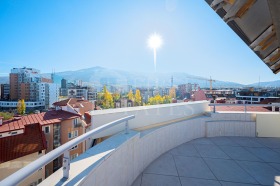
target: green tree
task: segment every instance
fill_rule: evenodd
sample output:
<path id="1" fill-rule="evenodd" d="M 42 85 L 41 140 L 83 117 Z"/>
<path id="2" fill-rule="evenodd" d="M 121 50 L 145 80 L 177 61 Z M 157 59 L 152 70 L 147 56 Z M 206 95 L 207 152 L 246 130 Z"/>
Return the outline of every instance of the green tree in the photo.
<path id="1" fill-rule="evenodd" d="M 134 101 L 134 95 L 131 89 L 128 94 L 129 95 L 127 95 L 129 100 Z"/>
<path id="2" fill-rule="evenodd" d="M 0 112 L 0 116 L 3 117 L 4 120 L 7 120 L 12 118 L 13 117 L 13 113 L 5 112 Z"/>
<path id="3" fill-rule="evenodd" d="M 135 102 L 137 106 L 140 106 L 142 102 L 142 99 L 141 94 L 139 89 L 137 89 L 135 95 Z"/>
<path id="4" fill-rule="evenodd" d="M 24 99 L 20 99 L 22 100 L 18 100 L 17 108 L 17 112 L 20 114 L 24 114 L 26 110 L 26 105 Z"/>
<path id="5" fill-rule="evenodd" d="M 113 95 L 113 101 L 115 102 L 119 100 L 120 99 L 120 95 L 117 91 L 116 93 L 113 93 L 112 97 Z"/>

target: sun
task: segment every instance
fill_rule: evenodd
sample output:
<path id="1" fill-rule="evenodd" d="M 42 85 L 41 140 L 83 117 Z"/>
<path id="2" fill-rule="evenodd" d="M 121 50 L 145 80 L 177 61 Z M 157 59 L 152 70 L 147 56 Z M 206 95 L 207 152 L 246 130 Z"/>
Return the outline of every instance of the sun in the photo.
<path id="1" fill-rule="evenodd" d="M 162 43 L 162 39 L 161 36 L 156 33 L 155 33 L 151 35 L 150 36 L 148 40 L 148 46 L 153 49 L 156 49 L 161 47 L 163 42 Z"/>

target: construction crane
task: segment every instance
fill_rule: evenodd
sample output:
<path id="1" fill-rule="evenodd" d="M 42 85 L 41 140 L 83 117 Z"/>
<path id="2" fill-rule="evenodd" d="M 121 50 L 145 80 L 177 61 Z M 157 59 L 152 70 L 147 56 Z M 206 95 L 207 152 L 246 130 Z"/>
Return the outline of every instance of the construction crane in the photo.
<path id="1" fill-rule="evenodd" d="M 217 81 L 215 80 L 213 80 L 210 75 L 210 79 L 197 77 L 186 77 L 190 79 L 204 80 L 209 81 L 210 87 L 210 92 L 212 95 L 212 83 Z"/>

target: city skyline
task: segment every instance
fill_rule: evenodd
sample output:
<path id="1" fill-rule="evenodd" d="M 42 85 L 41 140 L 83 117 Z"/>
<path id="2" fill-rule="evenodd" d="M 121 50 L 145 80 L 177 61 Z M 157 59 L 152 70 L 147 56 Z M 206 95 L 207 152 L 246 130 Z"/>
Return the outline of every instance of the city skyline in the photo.
<path id="1" fill-rule="evenodd" d="M 86 1 L 82 4 L 74 1 L 70 2 L 61 2 L 52 1 L 47 3 L 31 1 L 26 2 L 12 1 L 0 1 L 0 23 L 6 27 L 0 27 L 0 76 L 7 75 L 12 67 L 30 67 L 39 69 L 43 73 L 48 73 L 55 69 L 56 72 L 71 70 L 76 70 L 98 66 L 107 68 L 138 72 L 154 72 L 153 55 L 146 43 L 148 36 L 155 32 L 160 34 L 164 41 L 164 46 L 160 48 L 157 58 L 157 72 L 184 72 L 189 74 L 221 80 L 247 84 L 258 82 L 260 77 L 260 81 L 272 81 L 279 80 L 279 76 L 272 73 L 265 65 L 245 44 L 211 9 L 204 1 L 177 1 L 173 0 L 163 1 L 158 0 L 153 2 L 147 1 L 123 1 L 116 3 Z"/>

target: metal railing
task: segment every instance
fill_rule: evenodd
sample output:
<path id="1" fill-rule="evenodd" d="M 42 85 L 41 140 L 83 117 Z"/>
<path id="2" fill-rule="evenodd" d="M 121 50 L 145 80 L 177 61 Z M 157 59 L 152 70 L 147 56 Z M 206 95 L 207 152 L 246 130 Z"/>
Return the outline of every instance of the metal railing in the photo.
<path id="1" fill-rule="evenodd" d="M 117 125 L 118 124 L 125 122 L 125 133 L 127 134 L 129 131 L 128 120 L 134 119 L 135 118 L 134 114 L 129 116 L 125 117 L 111 122 L 101 126 L 86 133 L 68 142 L 46 154 L 40 158 L 32 162 L 26 166 L 6 178 L 0 182 L 0 185 L 6 185 L 4 186 L 13 185 L 17 185 L 29 176 L 40 169 L 53 160 L 63 154 L 64 154 L 63 161 L 63 175 L 64 179 L 69 177 L 70 163 L 70 157 L 69 150 L 76 145 L 77 145 L 89 138 L 105 130 Z"/>
<path id="2" fill-rule="evenodd" d="M 247 111 L 247 107 L 272 107 L 272 112 L 275 112 L 275 108 L 278 107 L 280 110 L 280 103 L 266 104 L 228 104 L 224 103 L 226 104 L 222 103 L 210 103 L 209 106 L 213 106 L 213 113 L 217 112 L 216 111 L 216 107 L 219 106 L 237 106 L 235 107 L 239 106 L 239 107 L 241 106 L 242 107 L 243 105 L 244 109 L 245 114 Z"/>

